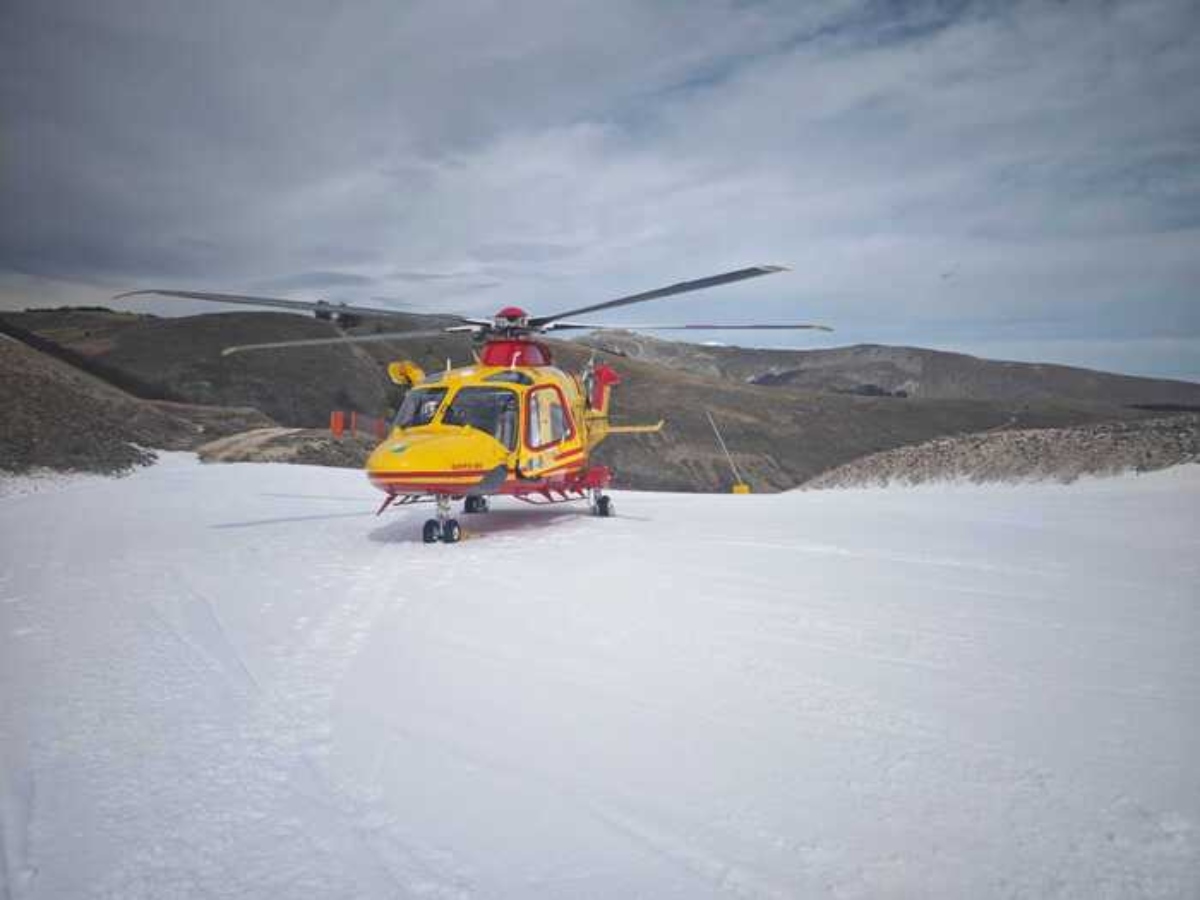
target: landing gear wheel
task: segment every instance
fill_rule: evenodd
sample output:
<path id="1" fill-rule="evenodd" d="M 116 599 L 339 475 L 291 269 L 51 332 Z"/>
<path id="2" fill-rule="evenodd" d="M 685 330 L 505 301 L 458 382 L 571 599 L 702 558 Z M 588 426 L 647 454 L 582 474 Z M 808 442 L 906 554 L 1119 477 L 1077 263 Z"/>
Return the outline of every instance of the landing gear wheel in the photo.
<path id="1" fill-rule="evenodd" d="M 444 543 L 450 544 L 459 542 L 461 538 L 461 529 L 459 523 L 454 519 L 449 519 L 442 524 L 441 529 L 441 538 Z"/>
<path id="2" fill-rule="evenodd" d="M 466 496 L 464 504 L 464 513 L 469 514 L 486 513 L 489 509 L 489 504 L 486 497 L 473 495 Z"/>
<path id="3" fill-rule="evenodd" d="M 442 535 L 442 525 L 435 519 L 430 519 L 425 522 L 423 529 L 423 541 L 427 544 L 436 542 L 440 540 Z"/>
<path id="4" fill-rule="evenodd" d="M 616 510 L 609 496 L 603 495 L 596 499 L 594 510 L 595 515 L 601 517 L 611 517 Z"/>

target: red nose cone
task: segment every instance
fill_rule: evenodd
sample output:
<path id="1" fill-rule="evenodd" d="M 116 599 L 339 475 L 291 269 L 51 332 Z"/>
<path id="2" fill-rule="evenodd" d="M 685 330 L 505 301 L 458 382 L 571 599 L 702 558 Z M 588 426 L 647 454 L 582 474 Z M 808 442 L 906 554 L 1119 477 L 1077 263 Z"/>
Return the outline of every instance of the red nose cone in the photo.
<path id="1" fill-rule="evenodd" d="M 523 309 L 513 306 L 501 309 L 497 314 L 496 318 L 511 319 L 526 318 L 527 314 Z"/>

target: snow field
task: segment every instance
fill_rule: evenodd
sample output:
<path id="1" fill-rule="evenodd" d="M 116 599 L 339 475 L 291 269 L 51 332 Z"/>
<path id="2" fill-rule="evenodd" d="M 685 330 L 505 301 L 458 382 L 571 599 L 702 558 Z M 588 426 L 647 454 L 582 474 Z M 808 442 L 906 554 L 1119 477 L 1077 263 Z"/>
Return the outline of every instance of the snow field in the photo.
<path id="1" fill-rule="evenodd" d="M 496 897 L 1185 897 L 1200 890 L 1200 467 L 1065 486 L 941 487 L 750 496 L 616 494 L 617 519 L 592 519 L 575 506 L 537 511 L 506 500 L 485 517 L 459 517 L 472 536 L 457 547 L 419 543 L 427 506 L 373 518 L 377 497 L 358 472 L 278 465 L 199 465 L 189 456 L 166 454 L 161 464 L 122 480 L 90 479 L 0 499 L 0 871 L 10 898 L 227 896 Z"/>

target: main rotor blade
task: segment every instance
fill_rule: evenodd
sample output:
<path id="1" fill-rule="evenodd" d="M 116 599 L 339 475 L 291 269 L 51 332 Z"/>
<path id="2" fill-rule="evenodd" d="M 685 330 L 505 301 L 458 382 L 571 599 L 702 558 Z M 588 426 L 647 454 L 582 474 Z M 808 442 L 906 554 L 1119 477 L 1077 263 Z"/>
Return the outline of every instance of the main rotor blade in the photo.
<path id="1" fill-rule="evenodd" d="M 382 342 L 417 338 L 444 337 L 467 331 L 463 326 L 457 326 L 451 329 L 424 331 L 389 332 L 365 335 L 351 335 L 338 337 L 284 341 L 231 346 L 222 350 L 222 357 L 245 352 L 360 343 Z"/>
<path id="2" fill-rule="evenodd" d="M 260 296 L 174 290 L 149 289 L 123 293 L 113 297 L 114 300 L 137 296 L 154 295 L 241 305 L 275 307 L 332 316 L 343 314 L 380 317 L 396 317 L 420 315 L 414 312 L 352 305 L 325 301 L 305 301 Z M 467 326 L 471 327 L 490 326 L 490 320 L 466 317 L 452 313 L 431 314 L 462 323 L 461 327 Z"/>
<path id="3" fill-rule="evenodd" d="M 633 324 L 554 322 L 545 329 L 551 331 L 569 329 L 627 330 L 632 331 L 677 330 L 814 330 L 831 332 L 835 329 L 828 326 L 816 324 Z"/>
<path id="4" fill-rule="evenodd" d="M 534 328 L 539 328 L 566 317 L 633 304 L 713 287 L 787 270 L 784 266 L 756 266 L 695 280 L 677 283 L 661 288 L 615 299 L 546 316 L 529 318 L 529 325 Z"/>
<path id="5" fill-rule="evenodd" d="M 176 290 L 146 289 L 123 293 L 113 297 L 114 300 L 137 296 L 153 295 L 241 305 L 274 307 L 315 313 L 326 312 L 333 314 L 343 313 L 384 317 L 411 314 L 395 310 L 355 306 L 324 301 L 306 301 L 248 295 Z M 450 318 L 460 319 L 451 314 Z"/>

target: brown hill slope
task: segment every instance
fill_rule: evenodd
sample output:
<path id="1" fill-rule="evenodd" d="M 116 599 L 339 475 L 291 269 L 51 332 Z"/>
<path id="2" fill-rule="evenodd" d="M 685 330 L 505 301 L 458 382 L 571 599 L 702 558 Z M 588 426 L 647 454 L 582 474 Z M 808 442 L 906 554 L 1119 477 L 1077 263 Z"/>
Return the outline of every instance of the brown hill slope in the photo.
<path id="1" fill-rule="evenodd" d="M 665 417 L 668 425 L 661 435 L 644 438 L 611 438 L 601 449 L 601 457 L 616 468 L 622 484 L 643 488 L 679 490 L 727 490 L 733 481 L 704 413 L 710 411 L 721 428 L 740 469 L 756 490 L 791 488 L 827 469 L 864 455 L 918 442 L 940 435 L 954 435 L 996 428 L 1035 428 L 1108 420 L 1128 413 L 1111 407 L 1048 402 L 1029 404 L 864 397 L 782 387 L 766 387 L 691 375 L 644 362 L 601 355 L 624 377 L 615 401 L 619 417 L 643 422 Z M 559 346 L 560 359 L 582 365 L 586 350 Z"/>
<path id="2" fill-rule="evenodd" d="M 1033 428 L 1069 425 L 1142 415 L 1113 405 L 1054 400 L 983 401 L 859 396 L 798 388 L 787 383 L 766 387 L 723 375 L 703 375 L 640 359 L 599 352 L 599 357 L 613 364 L 625 379 L 615 398 L 616 420 L 646 422 L 666 417 L 667 427 L 660 436 L 614 437 L 603 445 L 597 459 L 615 468 L 620 486 L 651 489 L 726 490 L 732 479 L 703 412 L 712 411 L 749 482 L 758 490 L 792 488 L 822 471 L 865 455 L 938 437 L 998 428 Z M 428 369 L 470 362 L 470 342 L 462 336 L 405 339 L 375 344 L 260 353 L 221 357 L 220 350 L 228 345 L 336 334 L 330 324 L 280 313 L 230 313 L 174 319 L 54 310 L 7 315 L 8 320 L 64 345 L 164 395 L 192 401 L 255 404 L 271 412 L 281 425 L 323 426 L 331 408 L 353 408 L 374 414 L 394 403 L 397 394 L 387 382 L 383 364 L 395 358 L 412 358 Z M 553 342 L 562 366 L 576 371 L 593 351 L 576 342 Z M 412 316 L 413 328 L 429 327 L 430 318 Z M 356 330 L 370 331 L 381 326 L 368 322 Z"/>
<path id="3" fill-rule="evenodd" d="M 1200 462 L 1200 415 L 1191 414 L 1145 420 L 1085 425 L 1068 428 L 1000 431 L 939 439 L 867 456 L 827 471 L 803 485 L 806 489 L 914 484 L 948 480 L 1007 483 L 1032 480 L 1053 480 L 1069 483 L 1084 475 L 1111 475 L 1126 471 L 1152 471 L 1176 465 Z"/>
<path id="4" fill-rule="evenodd" d="M 269 427 L 258 428 L 218 439 L 197 448 L 198 457 L 207 462 L 279 462 L 347 468 L 361 468 L 377 441 L 364 435 L 345 435 L 337 439 L 326 429 L 305 429 Z"/>
<path id="5" fill-rule="evenodd" d="M 1065 366 L 1001 361 L 919 348 L 869 345 L 817 350 L 777 350 L 711 346 L 661 340 L 644 335 L 615 331 L 598 333 L 582 340 L 589 345 L 603 347 L 630 357 L 720 377 L 766 385 L 781 385 L 844 393 L 896 395 L 925 399 L 964 399 L 1007 402 L 1065 401 L 1119 405 L 1178 406 L 1200 408 L 1200 383 L 1136 377 Z"/>
<path id="6" fill-rule="evenodd" d="M 320 427 L 328 423 L 329 410 L 346 407 L 379 415 L 389 404 L 388 386 L 371 357 L 357 348 L 314 348 L 300 352 L 243 354 L 222 358 L 220 350 L 232 344 L 327 337 L 339 334 L 332 324 L 298 316 L 273 313 L 221 313 L 179 318 L 162 318 L 92 310 L 57 309 L 3 314 L 10 325 L 51 341 L 81 357 L 90 370 L 141 395 L 203 405 L 255 407 L 277 422 L 298 427 Z"/>
<path id="7" fill-rule="evenodd" d="M 36 467 L 95 472 L 117 472 L 152 461 L 154 456 L 147 448 L 190 449 L 209 439 L 265 421 L 263 416 L 252 410 L 208 409 L 185 405 L 149 402 L 127 394 L 104 381 L 8 337 L 0 335 L 0 397 L 4 398 L 0 426 L 0 470 L 21 471 Z"/>
<path id="8" fill-rule="evenodd" d="M 614 397 L 614 421 L 651 423 L 663 417 L 668 424 L 660 435 L 613 437 L 601 446 L 596 460 L 615 469 L 617 486 L 656 490 L 727 490 L 733 480 L 704 414 L 707 409 L 716 418 L 745 477 L 758 491 L 791 489 L 821 471 L 866 454 L 926 440 L 931 437 L 1007 427 L 1038 428 L 1144 415 L 1108 405 L 1053 402 L 1005 403 L 864 397 L 784 387 L 767 387 L 689 373 L 657 364 L 598 352 L 597 358 L 616 367 L 623 380 Z M 427 368 L 438 367 L 448 356 L 459 365 L 469 357 L 469 344 L 461 338 L 424 338 L 363 345 L 382 365 L 393 358 L 413 358 Z M 569 370 L 579 370 L 593 351 L 572 341 L 551 341 L 558 364 Z"/>

